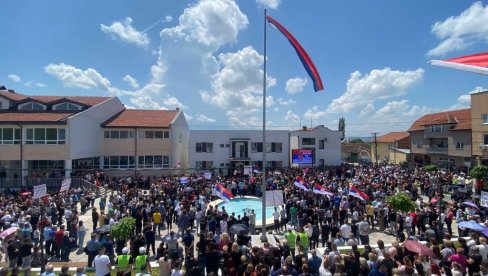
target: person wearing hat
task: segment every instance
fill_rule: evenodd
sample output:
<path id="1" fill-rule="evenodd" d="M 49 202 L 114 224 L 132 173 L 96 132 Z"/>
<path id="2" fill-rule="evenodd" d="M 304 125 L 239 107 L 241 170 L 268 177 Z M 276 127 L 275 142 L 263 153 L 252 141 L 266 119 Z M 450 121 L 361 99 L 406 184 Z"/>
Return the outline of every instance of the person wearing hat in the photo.
<path id="1" fill-rule="evenodd" d="M 116 260 L 116 264 L 117 272 L 123 271 L 124 275 L 125 276 L 130 276 L 131 274 L 131 264 L 133 263 L 133 259 L 132 258 L 129 254 L 129 249 L 125 246 L 122 250 L 122 255 L 117 256 Z"/>
<path id="2" fill-rule="evenodd" d="M 134 266 L 135 270 L 138 273 L 142 271 L 142 269 L 143 265 L 147 265 L 148 270 L 151 272 L 151 268 L 149 260 L 148 255 L 146 255 L 146 248 L 144 247 L 140 247 L 139 249 L 139 253 L 140 253 L 135 259 L 135 263 L 134 261 L 135 267 Z"/>

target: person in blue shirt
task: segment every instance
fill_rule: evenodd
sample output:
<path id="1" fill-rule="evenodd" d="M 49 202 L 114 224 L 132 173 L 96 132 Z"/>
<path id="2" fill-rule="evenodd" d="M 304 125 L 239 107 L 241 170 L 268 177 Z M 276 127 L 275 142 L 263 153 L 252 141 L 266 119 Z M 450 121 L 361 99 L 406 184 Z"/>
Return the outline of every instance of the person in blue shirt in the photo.
<path id="1" fill-rule="evenodd" d="M 314 275 L 318 275 L 321 263 L 322 263 L 322 259 L 321 258 L 317 256 L 317 252 L 314 248 L 313 250 L 311 250 L 312 257 L 309 258 L 308 261 L 309 272 Z"/>
<path id="2" fill-rule="evenodd" d="M 54 233 L 51 227 L 51 225 L 47 225 L 49 226 L 44 227 L 43 234 L 44 235 L 45 249 L 47 255 L 52 255 L 52 248 Z"/>

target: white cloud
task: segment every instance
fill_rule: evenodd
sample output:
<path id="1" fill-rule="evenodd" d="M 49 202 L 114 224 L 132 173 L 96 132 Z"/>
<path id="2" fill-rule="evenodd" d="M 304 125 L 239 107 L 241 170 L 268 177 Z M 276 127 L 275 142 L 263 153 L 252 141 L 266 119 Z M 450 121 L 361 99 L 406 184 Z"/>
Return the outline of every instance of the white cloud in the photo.
<path id="1" fill-rule="evenodd" d="M 287 80 L 286 83 L 286 88 L 285 88 L 288 94 L 296 94 L 303 91 L 304 88 L 307 83 L 307 79 L 305 78 L 295 77 L 297 78 L 292 78 Z"/>
<path id="2" fill-rule="evenodd" d="M 143 32 L 136 30 L 132 25 L 133 21 L 131 17 L 127 17 L 123 22 L 115 21 L 109 26 L 100 23 L 100 27 L 103 32 L 109 34 L 114 39 L 118 38 L 125 42 L 134 44 L 141 47 L 146 47 L 149 45 L 150 41 L 149 37 Z"/>
<path id="3" fill-rule="evenodd" d="M 452 16 L 442 21 L 438 21 L 433 25 L 431 30 L 434 35 L 443 41 L 439 45 L 429 51 L 427 55 L 435 56 L 439 56 L 453 51 L 466 49 L 473 44 L 479 42 L 488 43 L 488 5 L 484 7 L 482 2 L 475 2 L 467 9 L 457 16 Z"/>
<path id="4" fill-rule="evenodd" d="M 137 80 L 128 74 L 125 77 L 124 75 L 123 81 L 127 82 L 133 89 L 135 89 L 139 88 L 139 84 Z"/>
<path id="5" fill-rule="evenodd" d="M 163 21 L 164 22 L 169 22 L 173 21 L 173 17 L 170 15 L 166 15 Z"/>
<path id="6" fill-rule="evenodd" d="M 461 95 L 457 98 L 456 103 L 448 108 L 448 110 L 453 110 L 460 109 L 469 108 L 471 104 L 471 98 L 470 94 L 473 94 L 482 91 L 487 91 L 488 89 L 481 87 L 476 87 L 476 88 L 469 92 L 469 93 Z"/>
<path id="7" fill-rule="evenodd" d="M 239 119 L 233 117 L 241 117 L 244 111 L 249 115 L 260 110 L 262 106 L 262 81 L 263 71 L 260 69 L 264 59 L 253 47 L 249 46 L 237 52 L 233 53 L 220 54 L 218 58 L 219 64 L 222 66 L 220 71 L 213 75 L 212 86 L 212 91 L 200 93 L 203 101 L 210 103 L 228 111 L 229 122 L 235 125 L 250 125 L 246 117 L 245 123 Z M 274 86 L 277 81 L 273 78 L 268 76 L 268 87 Z M 272 96 L 267 96 L 267 106 L 271 106 L 275 103 Z"/>
<path id="8" fill-rule="evenodd" d="M 318 119 L 322 119 L 326 118 L 327 114 L 328 114 L 327 111 L 320 111 L 319 107 L 317 106 L 313 106 L 313 107 L 308 109 L 304 114 L 303 116 L 308 119 L 316 120 Z"/>
<path id="9" fill-rule="evenodd" d="M 256 0 L 257 3 L 262 6 L 266 8 L 277 9 L 281 2 L 280 0 Z"/>
<path id="10" fill-rule="evenodd" d="M 373 111 L 374 113 L 374 105 L 373 103 L 369 103 L 361 110 L 360 114 L 361 118 L 363 116 L 367 116 L 371 114 Z"/>
<path id="11" fill-rule="evenodd" d="M 202 114 L 200 114 L 196 116 L 196 120 L 200 122 L 209 123 L 214 123 L 217 121 L 213 118 L 211 118 L 206 116 Z"/>
<path id="12" fill-rule="evenodd" d="M 6 77 L 9 79 L 14 82 L 20 82 L 22 81 L 20 76 L 19 76 L 15 74 L 10 74 Z"/>
<path id="13" fill-rule="evenodd" d="M 42 88 L 47 87 L 44 83 L 38 82 L 36 82 L 36 86 Z"/>
<path id="14" fill-rule="evenodd" d="M 231 0 L 200 0 L 197 4 L 186 8 L 184 12 L 179 18 L 179 25 L 175 27 L 163 29 L 161 33 L 175 39 L 183 39 L 187 41 L 195 41 L 200 44 L 215 50 L 226 44 L 236 42 L 238 32 L 246 28 L 249 23 L 247 16 L 242 13 L 235 1 Z"/>
<path id="15" fill-rule="evenodd" d="M 285 118 L 286 121 L 293 123 L 298 123 L 300 121 L 300 117 L 296 114 L 290 110 L 288 110 L 284 118 Z"/>
<path id="16" fill-rule="evenodd" d="M 359 71 L 353 72 L 347 83 L 347 90 L 341 97 L 334 99 L 327 108 L 327 112 L 331 113 L 338 112 L 348 112 L 358 108 L 364 107 L 374 103 L 378 99 L 385 99 L 405 95 L 410 88 L 421 81 L 423 77 L 424 70 L 420 68 L 414 71 L 402 71 L 392 70 L 387 67 L 383 69 L 373 69 L 370 73 L 363 76 Z"/>
<path id="17" fill-rule="evenodd" d="M 291 99 L 286 100 L 280 97 L 279 99 L 278 97 L 278 104 L 281 105 L 287 106 L 292 105 L 293 105 L 297 102 Z"/>
<path id="18" fill-rule="evenodd" d="M 413 119 L 416 119 L 424 115 L 433 112 L 432 108 L 424 106 L 417 106 L 419 105 L 410 106 L 409 101 L 405 99 L 398 101 L 391 101 L 385 104 L 382 108 L 378 109 L 372 119 L 375 120 L 380 120 L 383 122 L 387 121 L 392 122 L 408 122 Z"/>

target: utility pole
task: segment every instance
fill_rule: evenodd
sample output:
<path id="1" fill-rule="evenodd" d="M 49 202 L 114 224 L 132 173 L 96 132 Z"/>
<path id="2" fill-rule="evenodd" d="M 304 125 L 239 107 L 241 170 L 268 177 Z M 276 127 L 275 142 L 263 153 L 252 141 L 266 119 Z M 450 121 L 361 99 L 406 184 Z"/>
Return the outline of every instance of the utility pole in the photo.
<path id="1" fill-rule="evenodd" d="M 377 134 L 379 133 L 375 132 L 371 134 L 375 135 L 374 136 L 375 150 L 375 164 L 378 165 L 378 160 L 377 145 Z"/>

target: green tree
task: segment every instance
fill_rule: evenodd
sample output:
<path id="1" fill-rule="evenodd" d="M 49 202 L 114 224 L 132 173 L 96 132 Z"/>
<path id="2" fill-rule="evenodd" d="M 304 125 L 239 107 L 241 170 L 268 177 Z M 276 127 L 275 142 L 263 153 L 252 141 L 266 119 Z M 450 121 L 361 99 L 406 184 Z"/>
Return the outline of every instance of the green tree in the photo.
<path id="1" fill-rule="evenodd" d="M 480 180 L 485 179 L 488 177 L 488 166 L 480 165 L 473 167 L 470 172 L 470 176 L 472 177 Z"/>
<path id="2" fill-rule="evenodd" d="M 414 201 L 407 194 L 403 193 L 397 193 L 397 194 L 390 196 L 387 197 L 386 200 L 387 203 L 390 204 L 393 209 L 402 212 L 410 212 L 415 211 L 416 207 L 416 205 Z"/>
<path id="3" fill-rule="evenodd" d="M 338 126 L 338 130 L 341 131 L 342 131 L 342 135 L 341 140 L 344 140 L 345 136 L 345 119 L 344 117 L 340 117 L 339 119 Z"/>
<path id="4" fill-rule="evenodd" d="M 424 166 L 424 171 L 429 172 L 434 172 L 438 171 L 438 166 L 434 165 L 428 165 Z"/>
<path id="5" fill-rule="evenodd" d="M 118 222 L 112 226 L 111 232 L 112 236 L 115 240 L 120 239 L 126 239 L 133 235 L 134 230 L 135 226 L 135 219 L 131 217 L 127 217 L 122 219 Z"/>

